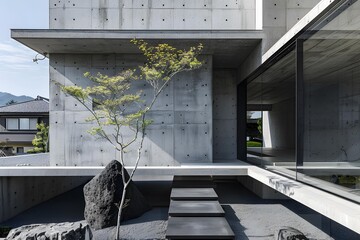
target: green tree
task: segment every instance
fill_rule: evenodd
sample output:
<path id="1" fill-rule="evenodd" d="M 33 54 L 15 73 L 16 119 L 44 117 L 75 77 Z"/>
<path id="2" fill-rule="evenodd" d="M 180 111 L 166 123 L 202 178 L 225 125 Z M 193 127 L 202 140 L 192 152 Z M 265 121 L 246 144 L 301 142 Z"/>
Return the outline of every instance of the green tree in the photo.
<path id="1" fill-rule="evenodd" d="M 12 99 L 10 100 L 6 103 L 6 107 L 7 106 L 17 103 L 15 100 Z"/>
<path id="2" fill-rule="evenodd" d="M 125 202 L 126 190 L 136 171 L 140 160 L 146 128 L 152 123 L 151 119 L 147 119 L 147 114 L 152 108 L 161 92 L 166 88 L 173 77 L 180 72 L 189 71 L 199 68 L 202 64 L 198 57 L 203 48 L 201 44 L 195 47 L 191 47 L 187 50 L 180 50 L 167 44 L 159 44 L 155 46 L 150 46 L 146 41 L 133 39 L 131 42 L 137 46 L 146 59 L 145 64 L 133 69 L 127 69 L 114 76 L 110 76 L 99 73 L 95 75 L 88 73 L 83 74 L 91 81 L 91 86 L 84 88 L 77 86 L 65 86 L 58 84 L 63 91 L 78 100 L 92 115 L 86 120 L 97 124 L 88 131 L 93 135 L 96 135 L 107 140 L 119 153 L 119 160 L 122 166 L 122 179 L 124 187 L 118 213 L 116 239 L 120 239 L 120 224 L 122 209 L 126 206 Z M 125 163 L 124 159 L 126 152 L 133 143 L 138 143 L 137 150 L 137 157 L 134 161 L 134 166 L 129 179 L 125 179 Z M 135 91 L 134 83 L 137 81 L 144 81 L 150 85 L 153 90 L 150 102 L 145 102 L 141 97 L 143 91 Z M 129 139 L 122 135 L 124 127 L 132 130 L 132 135 Z"/>
<path id="3" fill-rule="evenodd" d="M 49 152 L 49 125 L 48 127 L 45 123 L 41 122 L 41 123 L 36 125 L 38 131 L 32 141 L 32 143 L 34 147 L 33 149 L 27 151 L 27 153 L 42 153 Z"/>
<path id="4" fill-rule="evenodd" d="M 262 118 L 259 118 L 257 121 L 258 126 L 257 127 L 258 130 L 260 134 L 261 137 L 262 133 Z"/>

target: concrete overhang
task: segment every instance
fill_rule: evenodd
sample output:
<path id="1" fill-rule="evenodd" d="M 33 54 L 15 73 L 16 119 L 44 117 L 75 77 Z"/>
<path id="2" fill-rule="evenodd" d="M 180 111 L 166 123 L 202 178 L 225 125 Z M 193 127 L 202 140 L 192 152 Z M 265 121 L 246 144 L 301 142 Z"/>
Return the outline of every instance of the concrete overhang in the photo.
<path id="1" fill-rule="evenodd" d="M 134 38 L 143 39 L 154 44 L 162 42 L 166 42 L 179 48 L 185 48 L 202 43 L 204 47 L 203 53 L 213 55 L 214 67 L 238 67 L 261 41 L 263 38 L 263 32 L 255 30 L 248 31 L 230 30 L 146 30 L 78 30 L 68 29 L 64 30 L 52 29 L 11 29 L 11 37 L 26 46 L 41 54 L 57 54 L 68 53 L 77 54 L 130 53 L 139 53 L 139 50 L 129 41 Z"/>

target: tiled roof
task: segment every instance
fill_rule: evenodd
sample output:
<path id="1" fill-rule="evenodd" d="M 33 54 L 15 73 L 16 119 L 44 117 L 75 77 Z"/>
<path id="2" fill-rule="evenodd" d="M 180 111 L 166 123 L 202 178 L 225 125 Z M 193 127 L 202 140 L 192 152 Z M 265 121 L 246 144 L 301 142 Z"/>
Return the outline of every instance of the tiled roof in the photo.
<path id="1" fill-rule="evenodd" d="M 11 104 L 12 105 L 0 107 L 0 114 L 5 113 L 48 113 L 49 111 L 49 104 L 48 99 L 44 98 L 38 96 L 36 99 L 29 101 L 19 103 Z"/>

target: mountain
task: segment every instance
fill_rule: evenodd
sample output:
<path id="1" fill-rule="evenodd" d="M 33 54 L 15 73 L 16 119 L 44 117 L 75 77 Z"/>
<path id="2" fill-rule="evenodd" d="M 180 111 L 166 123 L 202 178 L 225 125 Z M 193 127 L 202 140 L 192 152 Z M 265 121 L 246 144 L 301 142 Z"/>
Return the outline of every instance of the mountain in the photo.
<path id="1" fill-rule="evenodd" d="M 0 92 L 0 106 L 5 106 L 9 101 L 14 100 L 16 102 L 22 102 L 26 101 L 33 100 L 33 98 L 28 96 L 23 95 L 21 96 L 16 96 L 9 93 L 4 92 Z"/>

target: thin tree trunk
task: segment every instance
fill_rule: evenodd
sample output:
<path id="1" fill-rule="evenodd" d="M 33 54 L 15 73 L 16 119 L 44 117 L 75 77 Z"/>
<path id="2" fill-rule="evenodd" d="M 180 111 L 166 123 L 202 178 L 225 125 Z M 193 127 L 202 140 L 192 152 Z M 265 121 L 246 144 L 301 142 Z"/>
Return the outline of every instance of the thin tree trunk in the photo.
<path id="1" fill-rule="evenodd" d="M 127 185 L 124 185 L 121 201 L 119 208 L 117 219 L 117 227 L 116 236 L 116 240 L 120 240 L 120 226 L 122 210 L 125 200 L 126 195 Z"/>

